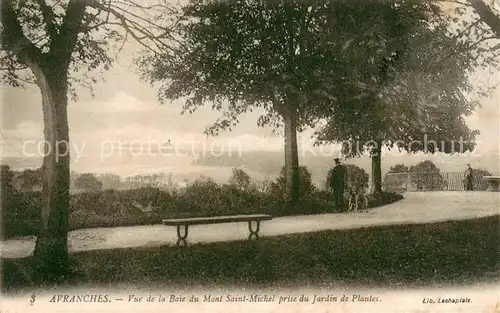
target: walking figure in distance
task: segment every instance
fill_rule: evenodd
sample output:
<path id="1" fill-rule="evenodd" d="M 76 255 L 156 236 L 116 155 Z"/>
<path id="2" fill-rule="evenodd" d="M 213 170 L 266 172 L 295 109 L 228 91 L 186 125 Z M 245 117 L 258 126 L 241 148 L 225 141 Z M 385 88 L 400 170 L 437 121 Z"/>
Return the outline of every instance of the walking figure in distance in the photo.
<path id="1" fill-rule="evenodd" d="M 333 192 L 335 204 L 336 211 L 344 211 L 344 192 L 346 184 L 347 178 L 347 170 L 345 166 L 341 164 L 339 158 L 335 158 L 335 167 L 331 170 L 330 181 L 330 187 Z"/>
<path id="2" fill-rule="evenodd" d="M 467 165 L 468 166 L 465 172 L 465 186 L 467 191 L 472 191 L 473 189 L 473 171 L 469 162 Z"/>

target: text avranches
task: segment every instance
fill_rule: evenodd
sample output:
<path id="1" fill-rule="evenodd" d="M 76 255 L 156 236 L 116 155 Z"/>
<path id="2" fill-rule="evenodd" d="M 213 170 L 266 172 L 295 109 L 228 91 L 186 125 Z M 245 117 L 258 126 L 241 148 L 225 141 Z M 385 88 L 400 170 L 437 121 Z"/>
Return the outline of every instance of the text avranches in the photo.
<path id="1" fill-rule="evenodd" d="M 59 294 L 52 296 L 49 302 L 58 303 L 99 303 L 111 302 L 109 296 L 106 294 L 94 294 L 76 295 Z"/>

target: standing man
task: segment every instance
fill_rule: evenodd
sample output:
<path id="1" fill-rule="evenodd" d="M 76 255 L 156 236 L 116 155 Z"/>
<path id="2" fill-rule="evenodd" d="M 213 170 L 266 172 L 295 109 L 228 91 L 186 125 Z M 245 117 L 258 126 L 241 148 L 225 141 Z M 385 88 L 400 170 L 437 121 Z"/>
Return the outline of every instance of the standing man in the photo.
<path id="1" fill-rule="evenodd" d="M 472 191 L 473 189 L 473 171 L 471 167 L 470 163 L 467 164 L 468 167 L 465 172 L 466 190 L 468 191 Z"/>
<path id="2" fill-rule="evenodd" d="M 331 170 L 330 181 L 330 187 L 333 192 L 335 202 L 335 206 L 336 210 L 343 211 L 344 207 L 344 192 L 347 179 L 347 171 L 345 166 L 341 164 L 339 158 L 335 158 L 335 167 Z"/>

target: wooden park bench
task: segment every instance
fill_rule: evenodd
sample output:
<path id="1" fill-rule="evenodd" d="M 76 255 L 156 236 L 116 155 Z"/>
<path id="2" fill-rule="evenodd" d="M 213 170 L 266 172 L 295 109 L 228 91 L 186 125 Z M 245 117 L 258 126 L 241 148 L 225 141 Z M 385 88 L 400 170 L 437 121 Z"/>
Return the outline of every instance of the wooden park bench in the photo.
<path id="1" fill-rule="evenodd" d="M 271 220 L 273 216 L 265 214 L 255 214 L 253 215 L 239 215 L 229 216 L 207 217 L 184 218 L 180 219 L 166 219 L 162 221 L 163 224 L 169 226 L 177 226 L 177 234 L 178 238 L 177 242 L 177 246 L 184 245 L 182 246 L 187 246 L 188 227 L 192 225 L 217 224 L 222 223 L 244 222 L 248 222 L 248 228 L 250 232 L 248 239 L 251 240 L 252 238 L 259 239 L 258 233 L 260 229 L 260 222 L 266 220 Z M 251 223 L 256 222 L 256 227 L 254 230 Z M 183 225 L 184 231 L 181 235 L 181 228 Z"/>

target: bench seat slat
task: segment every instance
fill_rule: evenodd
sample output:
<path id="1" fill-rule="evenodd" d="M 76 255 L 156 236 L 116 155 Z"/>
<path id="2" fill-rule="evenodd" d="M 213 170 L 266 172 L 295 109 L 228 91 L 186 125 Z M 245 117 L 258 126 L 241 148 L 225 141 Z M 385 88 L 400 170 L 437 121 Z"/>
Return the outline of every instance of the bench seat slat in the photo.
<path id="1" fill-rule="evenodd" d="M 254 221 L 271 220 L 273 216 L 265 214 L 255 214 L 253 215 L 240 215 L 226 216 L 204 217 L 185 218 L 179 219 L 166 219 L 162 221 L 163 224 L 172 226 L 181 225 L 195 225 L 208 224 L 227 223 L 231 222 Z"/>

